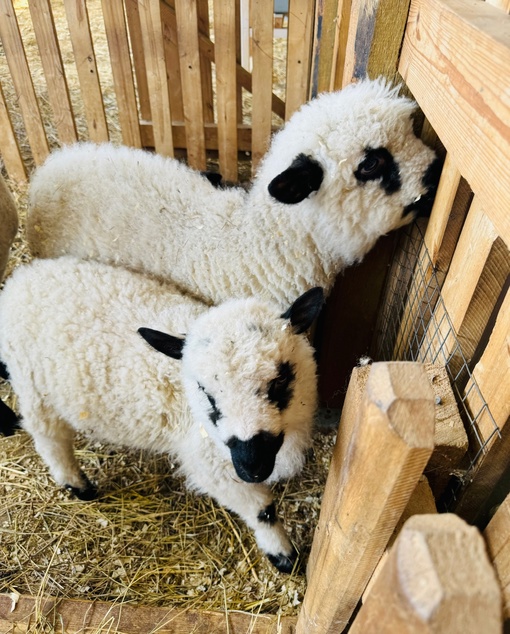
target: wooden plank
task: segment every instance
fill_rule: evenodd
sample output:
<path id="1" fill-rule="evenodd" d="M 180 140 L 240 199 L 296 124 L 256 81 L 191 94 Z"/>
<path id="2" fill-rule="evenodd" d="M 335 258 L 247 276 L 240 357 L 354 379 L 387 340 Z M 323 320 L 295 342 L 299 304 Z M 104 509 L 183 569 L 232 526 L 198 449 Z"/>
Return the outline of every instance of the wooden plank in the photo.
<path id="1" fill-rule="evenodd" d="M 168 81 L 171 88 L 169 96 L 173 121 L 184 121 L 184 113 L 181 74 L 179 58 L 179 53 L 177 29 L 177 21 L 174 7 L 165 2 L 161 2 L 160 4 L 165 52 L 165 57 Z"/>
<path id="2" fill-rule="evenodd" d="M 412 0 L 399 69 L 408 86 L 461 172 L 477 195 L 505 244 L 510 245 L 510 189 L 507 184 L 510 167 L 510 106 L 504 87 L 510 85 L 510 20 L 503 17 L 501 11 L 480 0 Z"/>
<path id="3" fill-rule="evenodd" d="M 238 147 L 238 151 L 249 152 L 251 148 L 251 137 L 252 131 L 250 126 L 246 124 L 238 124 L 237 129 Z M 207 150 L 218 150 L 219 146 L 218 137 L 218 129 L 216 124 L 205 124 L 204 128 L 205 134 L 205 142 Z M 175 149 L 186 149 L 186 134 L 185 127 L 183 122 L 174 122 L 172 127 Z M 142 139 L 142 143 L 144 147 L 154 147 L 154 138 L 152 125 L 142 123 L 141 127 Z"/>
<path id="4" fill-rule="evenodd" d="M 287 77 L 290 78 L 286 85 L 286 97 L 285 118 L 287 121 L 296 109 L 309 99 L 310 70 L 314 16 L 314 3 L 307 0 L 292 0 L 289 5 L 287 65 Z"/>
<path id="5" fill-rule="evenodd" d="M 49 148 L 40 111 L 22 41 L 13 5 L 11 0 L 0 0 L 0 37 L 16 93 L 17 98 L 23 117 L 26 132 L 33 156 L 36 164 L 42 164 L 49 152 Z"/>
<path id="6" fill-rule="evenodd" d="M 510 620 L 510 495 L 508 495 L 498 509 L 483 533 L 487 546 L 489 557 L 495 569 L 503 595 L 503 615 L 506 620 Z"/>
<path id="7" fill-rule="evenodd" d="M 11 178 L 17 181 L 23 181 L 27 180 L 27 175 L 25 165 L 22 158 L 18 140 L 14 131 L 1 84 L 0 85 L 0 147 L 5 168 Z"/>
<path id="8" fill-rule="evenodd" d="M 391 363 L 373 363 L 364 390 L 357 378 L 357 367 L 353 372 L 343 410 L 308 566 L 308 587 L 296 628 L 298 634 L 340 633 L 345 627 L 421 475 L 433 448 L 434 426 L 434 397 L 423 365 L 414 363 L 395 362 Z"/>
<path id="9" fill-rule="evenodd" d="M 340 26 L 340 17 L 343 0 L 323 0 L 316 3 L 311 74 L 311 96 L 315 97 L 318 93 L 333 90 L 333 78 L 335 73 L 338 53 Z"/>
<path id="10" fill-rule="evenodd" d="M 498 634 L 501 630 L 501 592 L 485 549 L 484 540 L 476 528 L 470 526 L 454 514 L 416 515 L 407 521 L 371 591 L 349 630 L 350 634 L 364 634 L 368 632 L 387 634 L 398 632 L 413 634 Z"/>
<path id="11" fill-rule="evenodd" d="M 375 0 L 371 2 L 364 0 L 353 0 L 351 23 L 349 31 L 343 80 L 342 86 L 366 77 L 374 78 L 382 74 L 394 82 L 397 78 L 398 61 L 405 28 L 409 4 L 409 0 Z"/>
<path id="12" fill-rule="evenodd" d="M 138 113 L 128 37 L 127 28 L 124 13 L 123 0 L 102 0 L 102 9 L 110 56 L 119 120 L 122 136 L 122 140 L 125 145 L 140 148 L 141 142 Z"/>
<path id="13" fill-rule="evenodd" d="M 62 59 L 51 7 L 49 0 L 29 0 L 29 7 L 32 19 L 34 31 L 46 80 L 49 101 L 53 112 L 55 124 L 59 140 L 63 144 L 70 144 L 77 141 L 78 136 Z"/>
<path id="14" fill-rule="evenodd" d="M 184 118 L 186 128 L 187 146 L 187 161 L 190 166 L 201 170 L 206 168 L 205 153 L 204 125 L 199 45 L 197 8 L 195 0 L 175 0 L 179 49 L 179 55 L 183 96 Z"/>
<path id="15" fill-rule="evenodd" d="M 506 12 L 506 13 L 510 13 L 510 0 L 486 0 L 487 3 L 492 5 Z"/>
<path id="16" fill-rule="evenodd" d="M 147 80 L 147 73 L 145 63 L 145 57 L 143 47 L 143 37 L 140 17 L 138 0 L 124 0 L 126 14 L 132 51 L 140 113 L 142 120 L 151 121 L 149 90 Z"/>
<path id="17" fill-rule="evenodd" d="M 166 69 L 165 56 L 165 50 L 162 31 L 162 24 L 159 0 L 139 0 L 139 9 L 148 85 L 154 138 L 154 146 L 157 152 L 165 156 L 174 157 L 174 149 L 172 131 L 172 117 L 169 94 L 169 87 Z"/>
<path id="18" fill-rule="evenodd" d="M 103 142 L 108 141 L 109 137 L 102 94 L 99 79 L 88 15 L 85 0 L 64 0 L 65 8 L 78 75 L 90 140 L 97 142 Z"/>
<path id="19" fill-rule="evenodd" d="M 340 90 L 343 86 L 343 80 L 345 69 L 347 54 L 348 41 L 350 28 L 350 19 L 352 15 L 352 0 L 339 0 L 336 22 L 336 30 L 334 47 L 333 51 L 334 59 L 334 65 L 332 69 L 330 85 L 330 90 Z"/>
<path id="20" fill-rule="evenodd" d="M 200 49 L 200 64 L 202 83 L 202 94 L 204 113 L 204 122 L 209 123 L 214 122 L 214 96 L 212 82 L 212 66 L 205 53 Z M 199 33 L 203 34 L 209 37 L 210 26 L 209 19 L 209 5 L 208 0 L 198 0 L 197 8 L 198 10 L 198 25 Z"/>
<path id="21" fill-rule="evenodd" d="M 93 601 L 74 600 L 40 597 L 20 596 L 15 606 L 10 595 L 0 594 L 0 627 L 2 632 L 19 632 L 34 631 L 46 632 L 50 626 L 61 634 L 82 634 L 87 631 L 96 634 L 187 634 L 218 634 L 223 631 L 232 634 L 244 634 L 248 632 L 255 634 L 292 634 L 295 618 L 269 615 L 254 615 L 238 612 L 220 612 L 180 609 L 171 607 L 159 608 Z"/>
<path id="22" fill-rule="evenodd" d="M 237 50 L 236 37 L 236 0 L 214 2 L 215 57 L 216 65 L 216 78 L 219 160 L 220 171 L 226 179 L 236 182 L 238 178 L 238 172 L 237 151 L 238 147 L 237 130 L 237 104 L 236 61 Z"/>
<path id="23" fill-rule="evenodd" d="M 250 4 L 252 33 L 252 57 L 253 61 L 252 80 L 252 170 L 256 170 L 258 164 L 267 150 L 271 132 L 271 119 L 272 115 L 271 108 L 273 57 L 273 0 L 252 0 Z"/>

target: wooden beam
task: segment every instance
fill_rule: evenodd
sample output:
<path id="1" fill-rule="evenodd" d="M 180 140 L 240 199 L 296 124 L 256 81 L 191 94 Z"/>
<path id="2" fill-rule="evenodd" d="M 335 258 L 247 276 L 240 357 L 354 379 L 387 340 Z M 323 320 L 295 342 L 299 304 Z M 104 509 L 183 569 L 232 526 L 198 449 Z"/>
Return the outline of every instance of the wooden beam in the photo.
<path id="1" fill-rule="evenodd" d="M 349 630 L 349 634 L 365 634 L 370 631 L 380 634 L 393 634 L 398 631 L 412 634 L 501 634 L 501 594 L 494 571 L 487 556 L 483 539 L 477 529 L 470 526 L 454 514 L 434 515 L 416 515 L 406 522 L 367 598 Z"/>
<path id="2" fill-rule="evenodd" d="M 23 118 L 25 129 L 36 165 L 42 164 L 49 152 L 49 148 L 42 118 L 25 52 L 12 0 L 0 0 L 0 37 Z"/>
<path id="3" fill-rule="evenodd" d="M 96 142 L 108 142 L 109 136 L 103 99 L 99 78 L 86 4 L 84 0 L 64 0 L 64 4 L 68 23 L 81 92 L 90 139 Z"/>
<path id="4" fill-rule="evenodd" d="M 507 184 L 510 171 L 510 105 L 504 87 L 510 85 L 510 22 L 500 10 L 480 0 L 412 0 L 399 68 L 400 73 L 460 171 L 469 183 L 502 239 L 510 245 L 510 189 Z"/>
<path id="5" fill-rule="evenodd" d="M 232 634 L 292 634 L 296 618 L 267 615 L 254 615 L 238 612 L 220 612 L 180 609 L 171 607 L 159 608 L 114 603 L 22 596 L 14 603 L 10 595 L 0 594 L 0 628 L 2 632 L 27 632 L 30 624 L 30 631 L 48 631 L 48 627 L 54 627 L 59 634 L 82 634 L 87 631 L 97 634 L 187 634 L 219 634 L 226 631 Z"/>
<path id="6" fill-rule="evenodd" d="M 494 567 L 502 590 L 503 598 L 503 615 L 505 620 L 510 620 L 510 493 L 499 507 L 483 533 L 487 546 L 489 557 Z"/>
<path id="7" fill-rule="evenodd" d="M 383 75 L 393 81 L 397 79 L 397 73 L 398 61 L 402 43 L 409 5 L 409 0 L 353 0 L 352 5 L 351 21 L 346 50 L 344 73 L 342 82 L 343 86 L 366 77 L 374 78 Z"/>
<path id="8" fill-rule="evenodd" d="M 434 425 L 434 397 L 424 367 L 416 362 L 373 363 L 364 390 L 356 368 L 353 372 L 343 410 L 308 566 L 308 587 L 297 624 L 296 634 L 339 633 L 343 631 L 420 477 L 433 449 Z"/>
<path id="9" fill-rule="evenodd" d="M 21 153 L 18 141 L 12 123 L 10 115 L 5 99 L 1 83 L 0 86 L 0 146 L 4 165 L 10 177 L 17 181 L 23 182 L 27 180 L 27 175 L 25 165 Z"/>
<path id="10" fill-rule="evenodd" d="M 289 16 L 287 36 L 288 40 L 287 57 L 287 69 L 286 73 L 288 80 L 286 86 L 286 95 L 285 118 L 287 121 L 291 116 L 309 97 L 310 73 L 310 58 L 311 60 L 314 16 L 314 3 L 307 0 L 292 0 L 289 5 Z"/>

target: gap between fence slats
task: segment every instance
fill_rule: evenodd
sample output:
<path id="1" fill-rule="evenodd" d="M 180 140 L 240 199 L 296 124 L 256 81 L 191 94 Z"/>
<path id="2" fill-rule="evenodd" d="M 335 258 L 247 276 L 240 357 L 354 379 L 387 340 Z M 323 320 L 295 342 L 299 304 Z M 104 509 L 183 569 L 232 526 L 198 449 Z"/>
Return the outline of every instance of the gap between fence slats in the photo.
<path id="1" fill-rule="evenodd" d="M 481 197 L 498 232 L 506 244 L 510 244 L 510 189 L 507 184 L 510 164 L 510 104 L 504 93 L 504 87 L 510 85 L 510 20 L 502 17 L 501 11 L 484 2 L 466 3 L 461 0 L 412 0 L 399 69 L 407 84 L 444 144 L 475 193 Z"/>
<path id="2" fill-rule="evenodd" d="M 165 2 L 160 3 L 163 36 L 168 83 L 171 88 L 169 93 L 170 103 L 173 121 L 184 121 L 184 113 L 181 74 L 179 58 L 179 53 L 177 29 L 177 21 L 174 7 L 173 9 Z M 174 149 L 176 147 L 174 142 Z"/>
<path id="3" fill-rule="evenodd" d="M 27 135 L 35 162 L 40 165 L 49 153 L 49 148 L 34 87 L 13 5 L 11 0 L 0 0 L 0 36 L 22 114 Z"/>
<path id="4" fill-rule="evenodd" d="M 271 105 L 273 58 L 273 0 L 251 0 L 250 4 L 252 32 L 252 56 L 253 60 L 252 81 L 252 170 L 255 171 L 257 166 L 267 149 L 271 131 Z"/>
<path id="5" fill-rule="evenodd" d="M 184 118 L 187 142 L 187 161 L 190 166 L 197 169 L 206 169 L 205 152 L 204 125 L 200 62 L 198 28 L 198 16 L 196 2 L 192 0 L 176 0 L 175 3 L 182 88 L 183 96 Z"/>
<path id="6" fill-rule="evenodd" d="M 143 48 L 143 39 L 138 0 L 124 0 L 127 20 L 132 51 L 140 113 L 142 120 L 151 121 L 150 101 L 149 92 L 147 81 L 147 73 Z"/>
<path id="7" fill-rule="evenodd" d="M 81 92 L 90 139 L 96 142 L 107 142 L 109 138 L 103 99 L 99 79 L 88 15 L 85 0 L 64 0 L 64 4 L 68 23 Z"/>
<path id="8" fill-rule="evenodd" d="M 111 62 L 112 74 L 115 88 L 117 108 L 123 143 L 129 146 L 140 148 L 141 142 L 138 111 L 135 92 L 128 37 L 124 13 L 123 0 L 102 0 L 102 9 Z"/>
<path id="9" fill-rule="evenodd" d="M 285 117 L 286 121 L 309 97 L 309 67 L 312 49 L 312 43 L 314 16 L 314 3 L 307 0 L 292 0 L 289 4 L 288 33 L 286 98 Z"/>
<path id="10" fill-rule="evenodd" d="M 149 93 L 154 143 L 155 150 L 164 156 L 174 157 L 174 151 L 172 128 L 172 121 L 167 73 L 166 68 L 161 16 L 159 0 L 139 0 L 140 21 L 143 41 L 143 48 L 147 73 L 147 82 Z"/>
<path id="11" fill-rule="evenodd" d="M 10 177 L 18 181 L 22 181 L 26 180 L 27 176 L 25 165 L 20 150 L 18 141 L 14 131 L 1 84 L 0 85 L 0 143 L 1 153 L 5 168 Z"/>
<path id="12" fill-rule="evenodd" d="M 225 0 L 214 4 L 215 59 L 216 67 L 217 116 L 218 122 L 218 146 L 220 171 L 227 180 L 237 181 L 238 177 L 237 150 L 238 146 L 237 125 L 237 119 L 238 113 L 237 104 L 236 63 L 237 50 L 235 17 L 236 13 L 236 0 Z"/>
<path id="13" fill-rule="evenodd" d="M 202 83 L 203 114 L 205 123 L 214 123 L 214 98 L 212 80 L 212 71 L 211 64 L 202 50 L 200 48 L 200 63 Z M 199 33 L 203 33 L 208 37 L 210 32 L 208 0 L 198 0 L 198 27 Z"/>
<path id="14" fill-rule="evenodd" d="M 78 136 L 67 83 L 51 7 L 49 0 L 29 0 L 29 7 L 32 19 L 34 31 L 46 80 L 49 101 L 53 112 L 55 124 L 60 143 L 69 144 L 77 141 Z"/>

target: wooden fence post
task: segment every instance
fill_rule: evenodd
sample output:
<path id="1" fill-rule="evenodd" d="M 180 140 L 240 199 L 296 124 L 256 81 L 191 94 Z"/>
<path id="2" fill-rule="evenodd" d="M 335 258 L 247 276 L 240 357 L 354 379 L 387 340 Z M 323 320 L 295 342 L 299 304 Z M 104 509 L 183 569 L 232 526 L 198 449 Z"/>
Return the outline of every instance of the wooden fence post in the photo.
<path id="1" fill-rule="evenodd" d="M 501 632 L 501 594 L 495 574 L 486 553 L 484 541 L 478 530 L 451 513 L 435 515 L 415 515 L 406 522 L 368 596 L 349 631 L 350 634 L 391 634 L 480 634 L 495 634 Z"/>
<path id="2" fill-rule="evenodd" d="M 503 599 L 503 618 L 510 622 L 510 493 L 500 506 L 484 531 L 484 537 L 486 541 L 489 557 L 493 564 L 502 589 Z"/>
<path id="3" fill-rule="evenodd" d="M 340 633 L 346 625 L 420 477 L 433 449 L 434 429 L 434 395 L 422 364 L 407 362 L 373 363 L 364 387 L 357 367 L 353 372 L 345 402 L 308 567 L 309 582 L 296 630 L 298 634 Z"/>

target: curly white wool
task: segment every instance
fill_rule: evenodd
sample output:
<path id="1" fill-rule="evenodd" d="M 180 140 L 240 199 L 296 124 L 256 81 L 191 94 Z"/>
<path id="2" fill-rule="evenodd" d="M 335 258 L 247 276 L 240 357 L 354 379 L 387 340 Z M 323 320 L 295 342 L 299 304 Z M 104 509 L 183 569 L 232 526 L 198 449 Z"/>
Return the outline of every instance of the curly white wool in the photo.
<path id="1" fill-rule="evenodd" d="M 366 81 L 337 92 L 323 94 L 298 110 L 274 138 L 249 191 L 240 188 L 216 189 L 204 176 L 173 159 L 130 148 L 110 145 L 77 144 L 53 153 L 31 180 L 28 237 L 31 252 L 40 257 L 57 257 L 65 253 L 115 264 L 167 278 L 208 303 L 218 303 L 230 297 L 255 296 L 276 300 L 282 308 L 310 287 L 321 286 L 328 292 L 340 270 L 362 258 L 380 236 L 411 221 L 414 213 L 404 211 L 428 190 L 422 179 L 436 156 L 413 133 L 411 115 L 416 105 L 382 80 Z M 362 181 L 354 175 L 370 148 L 385 148 L 395 162 L 400 181 L 398 191 L 385 191 L 380 178 Z M 284 202 L 267 190 L 277 179 L 283 179 Z M 295 175 L 292 170 L 298 157 L 304 157 L 305 163 Z M 313 182 L 296 196 L 293 187 L 301 189 L 309 176 Z"/>

